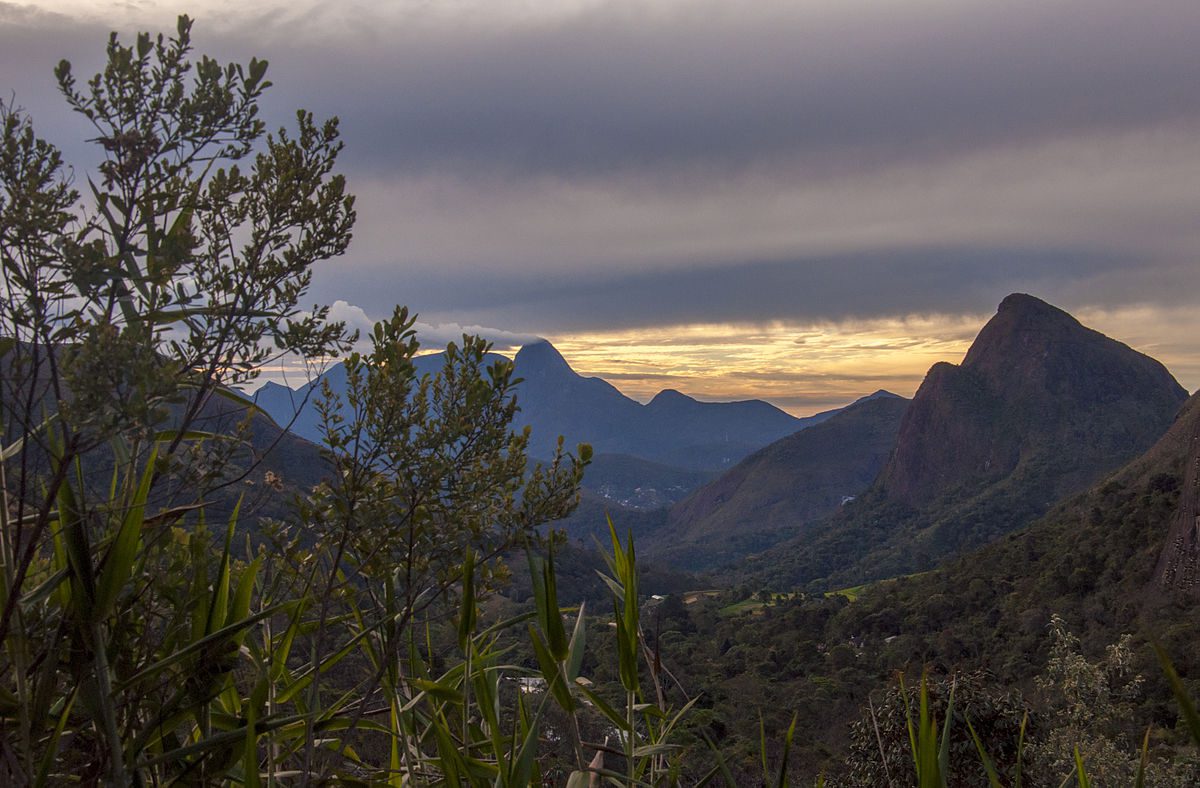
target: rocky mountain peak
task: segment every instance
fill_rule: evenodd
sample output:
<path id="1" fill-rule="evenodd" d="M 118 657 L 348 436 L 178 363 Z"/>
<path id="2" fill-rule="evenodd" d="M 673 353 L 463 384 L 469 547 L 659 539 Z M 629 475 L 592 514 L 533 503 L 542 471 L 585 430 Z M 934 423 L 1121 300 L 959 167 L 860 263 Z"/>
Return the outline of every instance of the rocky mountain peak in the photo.
<path id="1" fill-rule="evenodd" d="M 1046 477 L 1047 494 L 1064 493 L 1148 448 L 1162 433 L 1187 395 L 1162 364 L 1082 324 L 1068 313 L 1028 294 L 1012 294 L 1002 301 L 995 316 L 983 327 L 961 365 L 941 363 L 932 366 L 902 424 L 895 453 L 880 478 L 889 498 L 916 507 L 951 489 L 963 492 L 1002 480 L 1022 465 Z"/>

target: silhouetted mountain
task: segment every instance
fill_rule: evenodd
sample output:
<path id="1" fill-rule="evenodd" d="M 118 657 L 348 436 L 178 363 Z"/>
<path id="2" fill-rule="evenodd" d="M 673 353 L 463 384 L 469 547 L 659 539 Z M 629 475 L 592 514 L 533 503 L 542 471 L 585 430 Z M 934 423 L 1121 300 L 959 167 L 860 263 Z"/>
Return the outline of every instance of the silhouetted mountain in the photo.
<path id="1" fill-rule="evenodd" d="M 825 414 L 800 420 L 763 401 L 706 403 L 670 389 L 659 393 L 646 406 L 636 402 L 602 379 L 578 375 L 550 343 L 544 340 L 524 346 L 515 357 L 516 373 L 523 381 L 518 390 L 519 423 L 533 427 L 531 451 L 535 456 L 549 456 L 559 435 L 564 436 L 567 446 L 586 441 L 598 452 L 629 455 L 688 470 L 718 470 L 731 465 L 749 453 L 778 438 L 820 421 Z"/>
<path id="2" fill-rule="evenodd" d="M 879 392 L 850 406 L 821 423 L 774 442 L 751 455 L 671 508 L 665 528 L 656 531 L 643 550 L 647 555 L 680 566 L 697 569 L 727 564 L 804 531 L 806 527 L 837 510 L 847 499 L 859 494 L 872 483 L 893 447 L 908 400 L 886 392 Z"/>
<path id="3" fill-rule="evenodd" d="M 641 423 L 643 406 L 600 378 L 583 376 L 576 373 L 548 341 L 543 340 L 523 346 L 514 359 L 516 374 L 522 381 L 516 390 L 520 412 L 517 417 L 518 425 L 532 427 L 530 451 L 534 456 L 547 457 L 552 455 L 558 436 L 562 435 L 568 449 L 581 442 L 590 443 L 597 453 L 627 453 L 646 457 L 633 449 L 628 434 Z"/>
<path id="4" fill-rule="evenodd" d="M 1047 477 L 1045 504 L 1086 486 L 1100 472 L 1113 469 L 1159 438 L 1187 394 L 1159 362 L 1082 325 L 1069 314 L 1029 295 L 1015 294 L 1003 300 L 995 317 L 984 326 L 961 365 L 937 364 L 929 371 L 901 428 L 894 458 L 885 468 L 879 483 L 889 500 L 916 507 L 952 492 L 956 498 L 1026 471 L 1038 460 L 1052 458 L 1056 467 L 1035 475 Z"/>
<path id="5" fill-rule="evenodd" d="M 267 382 L 254 392 L 253 401 L 281 426 L 306 439 L 318 444 L 323 441 L 319 415 L 316 404 L 321 396 L 323 385 L 327 383 L 335 394 L 345 394 L 347 382 L 345 365 L 337 362 L 315 379 L 299 386 L 295 389 L 273 382 Z M 418 376 L 437 373 L 444 364 L 444 353 L 418 355 L 414 360 L 414 366 Z M 485 366 L 505 359 L 500 354 L 489 353 L 484 356 Z"/>
<path id="6" fill-rule="evenodd" d="M 1031 296 L 1018 294 L 1004 299 L 996 316 L 983 328 L 961 365 L 938 363 L 930 370 L 901 423 L 895 451 L 870 490 L 820 528 L 781 545 L 764 558 L 762 571 L 785 583 L 855 582 L 926 569 L 947 555 L 975 547 L 1034 520 L 1060 499 L 1083 489 L 1147 449 L 1165 432 L 1187 394 L 1160 363 L 1080 324 L 1068 314 Z"/>
<path id="7" fill-rule="evenodd" d="M 777 439 L 828 418 L 834 411 L 798 419 L 763 401 L 717 403 L 701 402 L 675 391 L 663 391 L 645 406 L 626 396 L 603 379 L 578 375 L 549 342 L 542 340 L 523 346 L 514 359 L 516 376 L 522 380 L 516 389 L 520 410 L 514 426 L 532 428 L 530 455 L 542 458 L 552 457 L 559 435 L 563 436 L 568 451 L 579 443 L 590 443 L 597 453 L 629 455 L 686 471 L 712 471 L 727 468 L 749 453 Z M 276 384 L 265 384 L 256 395 L 258 404 L 282 425 L 294 421 L 292 430 L 311 440 L 320 439 L 314 402 L 324 380 L 337 392 L 345 388 L 345 369 L 339 364 L 314 381 L 293 391 Z M 443 360 L 440 353 L 418 357 L 418 372 L 436 372 Z M 489 354 L 488 364 L 501 357 Z"/>

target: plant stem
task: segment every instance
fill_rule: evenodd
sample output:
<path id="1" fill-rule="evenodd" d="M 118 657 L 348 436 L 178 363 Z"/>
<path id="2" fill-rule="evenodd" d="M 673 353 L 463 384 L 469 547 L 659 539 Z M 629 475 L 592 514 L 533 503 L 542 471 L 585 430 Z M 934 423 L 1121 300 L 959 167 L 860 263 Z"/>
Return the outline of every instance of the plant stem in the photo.
<path id="1" fill-rule="evenodd" d="M 111 778 L 114 786 L 124 786 L 130 783 L 125 769 L 123 748 L 116 721 L 107 653 L 102 627 L 99 623 L 94 623 L 91 628 L 94 654 L 94 668 L 98 699 L 105 736 L 108 741 L 111 760 Z"/>
<path id="2" fill-rule="evenodd" d="M 635 740 L 634 711 L 636 700 L 636 693 L 630 689 L 627 693 L 627 721 L 628 729 L 626 739 L 627 783 L 628 788 L 632 788 L 635 784 L 635 765 L 634 758 Z"/>

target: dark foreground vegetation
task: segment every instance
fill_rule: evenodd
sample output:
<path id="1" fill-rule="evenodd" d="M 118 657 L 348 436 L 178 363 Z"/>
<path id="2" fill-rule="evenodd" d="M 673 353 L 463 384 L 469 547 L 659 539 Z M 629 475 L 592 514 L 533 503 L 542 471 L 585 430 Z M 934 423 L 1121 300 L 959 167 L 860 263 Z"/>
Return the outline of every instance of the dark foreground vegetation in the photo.
<path id="1" fill-rule="evenodd" d="M 320 362 L 348 352 L 355 341 L 323 309 L 303 307 L 312 265 L 345 251 L 354 221 L 353 201 L 334 169 L 340 146 L 336 124 L 298 113 L 295 128 L 268 134 L 257 113 L 267 82 L 264 62 L 241 66 L 191 59 L 189 21 L 182 17 L 174 36 L 142 36 L 126 47 L 114 36 L 103 73 L 80 85 L 65 61 L 56 75 L 68 104 L 87 120 L 104 161 L 92 176 L 73 182 L 55 149 L 15 106 L 0 105 L 0 302 L 3 444 L 0 446 L 0 782 L 10 784 L 781 785 L 827 779 L 853 785 L 1195 784 L 1200 725 L 1186 687 L 1145 655 L 1147 632 L 1194 670 L 1192 610 L 1164 596 L 1156 608 L 1132 604 L 1146 583 L 1129 557 L 1178 503 L 1183 469 L 1127 477 L 1059 515 L 1063 526 L 990 548 L 988 574 L 967 563 L 848 595 L 775 595 L 768 590 L 641 595 L 633 541 L 607 529 L 599 602 L 563 608 L 553 553 L 537 527 L 563 518 L 576 504 L 590 449 L 583 445 L 530 470 L 528 431 L 513 431 L 515 382 L 509 362 L 485 363 L 488 345 L 472 336 L 449 348 L 437 374 L 417 375 L 414 321 L 402 308 L 349 356 L 344 395 L 322 394 L 318 406 L 327 473 L 317 482 L 284 477 L 270 463 L 271 450 L 288 444 L 237 390 L 279 355 Z M 1076 525 L 1109 523 L 1126 539 L 1081 546 Z M 527 599 L 494 593 L 508 584 L 508 561 L 523 563 Z M 273 518 L 251 517 L 248 503 L 266 504 Z"/>

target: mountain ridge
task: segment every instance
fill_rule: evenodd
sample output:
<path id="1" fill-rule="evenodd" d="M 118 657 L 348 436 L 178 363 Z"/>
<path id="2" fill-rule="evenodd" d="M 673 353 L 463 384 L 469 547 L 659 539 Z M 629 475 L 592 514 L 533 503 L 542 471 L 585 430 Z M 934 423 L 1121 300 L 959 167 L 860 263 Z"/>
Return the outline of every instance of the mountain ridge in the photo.
<path id="1" fill-rule="evenodd" d="M 532 427 L 530 455 L 546 460 L 553 455 L 561 434 L 568 449 L 581 442 L 590 443 L 597 453 L 630 456 L 691 472 L 712 472 L 731 466 L 743 457 L 781 437 L 820 422 L 832 415 L 837 409 L 800 419 L 762 400 L 705 402 L 673 389 L 662 390 L 647 404 L 637 402 L 603 379 L 578 374 L 549 340 L 542 339 L 523 346 L 514 357 L 519 410 L 514 427 Z M 314 399 L 326 382 L 336 391 L 345 390 L 345 368 L 337 363 L 318 378 L 294 390 L 276 383 L 265 383 L 254 395 L 259 405 L 282 425 L 292 424 L 292 430 L 313 442 L 321 439 Z M 418 374 L 436 373 L 442 354 L 417 356 Z M 489 354 L 487 364 L 503 358 L 497 354 Z"/>
<path id="2" fill-rule="evenodd" d="M 996 315 L 984 326 L 960 365 L 941 362 L 932 366 L 902 420 L 893 453 L 869 491 L 833 517 L 818 534 L 789 540 L 763 559 L 779 582 L 804 584 L 853 583 L 927 569 L 943 557 L 975 547 L 1036 519 L 1057 501 L 1083 489 L 1147 449 L 1167 430 L 1187 395 L 1161 363 L 1084 326 L 1067 313 L 1032 296 L 1015 293 L 1002 301 Z"/>

